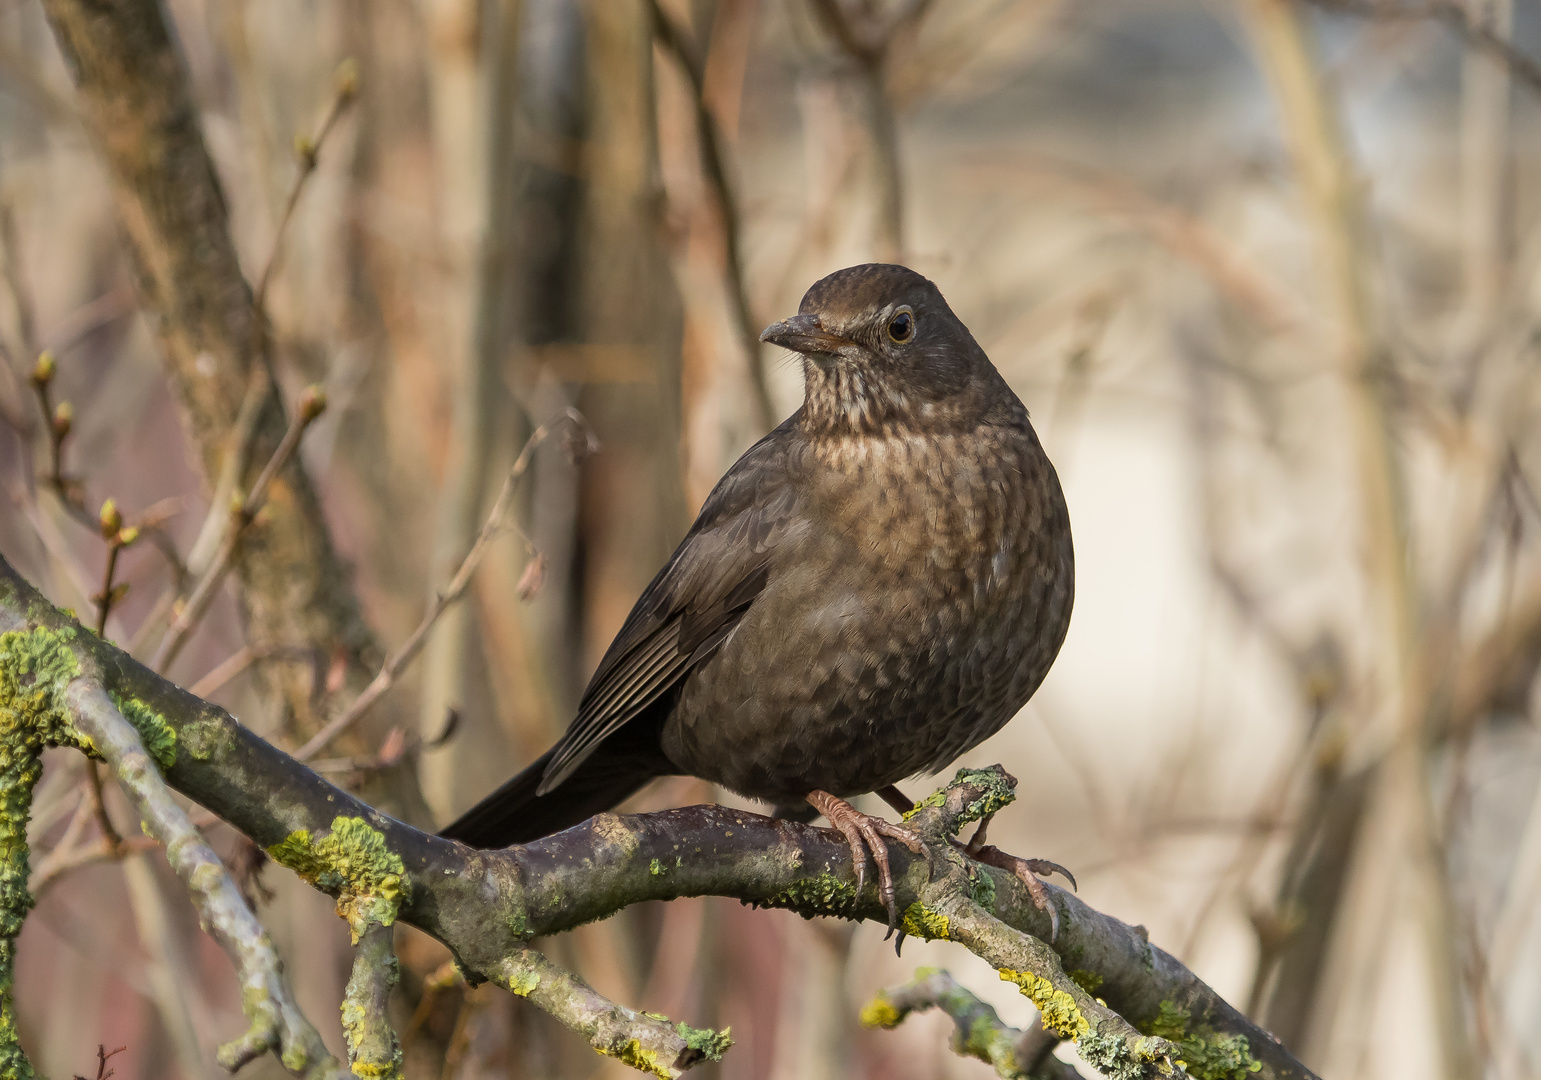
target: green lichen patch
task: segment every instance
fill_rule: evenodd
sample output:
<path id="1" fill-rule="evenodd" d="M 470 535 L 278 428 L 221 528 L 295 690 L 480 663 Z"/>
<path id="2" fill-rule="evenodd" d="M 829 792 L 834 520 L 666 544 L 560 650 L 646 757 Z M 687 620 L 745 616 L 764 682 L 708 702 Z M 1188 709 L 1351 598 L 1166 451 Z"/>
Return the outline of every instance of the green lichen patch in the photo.
<path id="1" fill-rule="evenodd" d="M 841 879 L 830 873 L 826 872 L 795 880 L 784 889 L 766 901 L 766 906 L 789 908 L 808 918 L 820 915 L 848 916 L 858 899 L 854 885 Z"/>
<path id="2" fill-rule="evenodd" d="M 111 699 L 120 712 L 137 731 L 145 748 L 163 771 L 171 768 L 175 763 L 177 751 L 177 733 L 164 716 L 139 699 L 121 697 L 115 693 L 110 693 Z"/>
<path id="3" fill-rule="evenodd" d="M 917 802 L 910 810 L 903 813 L 902 819 L 907 822 L 924 809 L 939 808 L 945 806 L 946 796 L 946 789 L 939 789 Z"/>
<path id="4" fill-rule="evenodd" d="M 394 922 L 401 903 L 410 897 L 402 858 L 388 847 L 384 835 L 369 825 L 362 817 L 338 817 L 327 834 L 316 840 L 308 830 L 298 830 L 266 850 L 273 860 L 287 867 L 318 888 L 337 896 L 337 912 L 349 922 L 355 944 L 369 924 L 388 926 Z"/>
<path id="5" fill-rule="evenodd" d="M 1093 1029 L 1069 992 L 1057 989 L 1050 980 L 1029 972 L 1022 972 L 1003 968 L 998 971 L 1001 980 L 1015 983 L 1023 994 L 1029 998 L 1039 1010 L 1044 1026 L 1064 1039 L 1079 1041 Z"/>
<path id="6" fill-rule="evenodd" d="M 1180 1008 L 1172 1000 L 1164 1000 L 1159 1004 L 1157 1016 L 1137 1026 L 1142 1033 L 1180 1043 L 1186 1034 L 1190 1014 L 1188 1010 Z"/>
<path id="7" fill-rule="evenodd" d="M 215 719 L 200 719 L 184 726 L 181 733 L 182 744 L 193 759 L 200 761 L 208 761 L 227 738 L 222 722 Z"/>
<path id="8" fill-rule="evenodd" d="M 733 1044 L 730 1027 L 719 1031 L 712 1029 L 695 1029 L 681 1022 L 675 1028 L 676 1032 L 685 1042 L 687 1046 L 706 1060 L 715 1061 L 721 1060 L 723 1055 Z"/>
<path id="9" fill-rule="evenodd" d="M 1004 772 L 998 769 L 972 770 L 964 768 L 959 770 L 952 784 L 966 784 L 983 788 L 983 792 L 974 800 L 966 805 L 959 820 L 959 825 L 970 823 L 993 814 L 1013 802 L 1016 796 L 1013 783 Z"/>
<path id="10" fill-rule="evenodd" d="M 79 672 L 78 664 L 69 646 L 77 634 L 73 626 L 56 631 L 40 627 L 29 631 L 11 631 L 0 635 L 0 740 L 9 745 L 40 747 L 51 745 L 80 746 L 79 738 L 69 720 L 64 698 L 65 688 Z"/>
<path id="11" fill-rule="evenodd" d="M 970 896 L 974 903 L 987 911 L 992 911 L 996 897 L 996 885 L 992 875 L 976 864 L 970 863 L 968 868 L 970 876 Z"/>
<path id="12" fill-rule="evenodd" d="M 1067 972 L 1067 976 L 1090 995 L 1095 995 L 1104 983 L 1103 977 L 1096 972 L 1084 969 L 1075 969 Z"/>
<path id="13" fill-rule="evenodd" d="M 874 1029 L 891 1029 L 896 1027 L 904 1020 L 904 1014 L 890 1001 L 886 995 L 881 992 L 861 1009 L 859 1019 L 863 1027 Z"/>
<path id="14" fill-rule="evenodd" d="M 653 858 L 650 863 L 650 874 L 653 876 L 662 876 L 666 871 L 664 866 L 658 858 Z"/>
<path id="15" fill-rule="evenodd" d="M 956 824 L 959 827 L 993 814 L 1015 800 L 1014 784 L 1006 774 L 998 768 L 979 770 L 960 768 L 949 786 L 966 785 L 983 789 L 980 794 L 964 806 Z M 916 803 L 912 809 L 902 815 L 906 822 L 925 808 L 942 808 L 946 803 L 948 788 L 942 788 Z"/>
<path id="16" fill-rule="evenodd" d="M 949 921 L 947 917 L 917 902 L 908 905 L 902 917 L 901 924 L 901 933 L 927 940 L 948 940 L 949 930 Z"/>
<path id="17" fill-rule="evenodd" d="M 60 630 L 38 629 L 0 633 L 0 1076 L 29 1080 L 36 1076 L 18 1041 L 13 1008 L 15 941 L 34 902 L 27 885 L 30 869 L 26 832 L 35 786 L 41 774 L 41 751 L 46 745 L 81 745 L 70 721 L 64 699 L 65 690 L 80 668 L 69 646 L 75 637 L 74 627 Z"/>
<path id="18" fill-rule="evenodd" d="M 1077 1041 L 1077 1053 L 1109 1080 L 1149 1080 L 1152 1076 L 1163 1077 L 1176 1075 L 1176 1071 L 1168 1055 L 1172 1044 L 1153 1038 L 1141 1039 L 1132 1047 L 1116 1035 L 1094 1031 L 1087 1034 Z"/>
<path id="19" fill-rule="evenodd" d="M 613 1057 L 634 1069 L 669 1080 L 674 1076 L 673 1072 L 660 1061 L 656 1052 L 644 1048 L 638 1039 L 633 1038 L 608 1047 L 596 1047 L 597 1052 L 603 1055 Z"/>
<path id="20" fill-rule="evenodd" d="M 1251 1055 L 1249 1042 L 1245 1035 L 1220 1033 L 1205 1025 L 1191 1023 L 1191 1013 L 1169 1000 L 1162 1000 L 1156 1016 L 1137 1026 L 1144 1034 L 1168 1040 L 1180 1046 L 1180 1062 L 1190 1075 L 1200 1080 L 1243 1080 L 1262 1069 L 1262 1062 Z"/>

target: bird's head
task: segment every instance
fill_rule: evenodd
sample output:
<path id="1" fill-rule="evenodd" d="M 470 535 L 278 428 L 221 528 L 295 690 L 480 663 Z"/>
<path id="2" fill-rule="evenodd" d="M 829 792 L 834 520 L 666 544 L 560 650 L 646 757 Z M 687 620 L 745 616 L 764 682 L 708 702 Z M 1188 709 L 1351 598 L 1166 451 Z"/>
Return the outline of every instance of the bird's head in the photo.
<path id="1" fill-rule="evenodd" d="M 943 427 L 975 411 L 982 379 L 995 374 L 986 356 L 931 281 L 904 266 L 885 264 L 865 264 L 840 270 L 816 282 L 803 297 L 798 314 L 767 328 L 759 339 L 803 354 L 806 385 L 803 423 L 831 431 L 869 432 L 912 426 Z"/>

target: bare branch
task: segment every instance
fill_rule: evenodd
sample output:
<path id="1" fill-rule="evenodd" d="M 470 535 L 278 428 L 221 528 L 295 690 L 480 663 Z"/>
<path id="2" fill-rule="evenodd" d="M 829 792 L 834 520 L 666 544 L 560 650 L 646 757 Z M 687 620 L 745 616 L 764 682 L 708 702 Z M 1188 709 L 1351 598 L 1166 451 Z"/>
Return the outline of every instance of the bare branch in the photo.
<path id="1" fill-rule="evenodd" d="M 1422 0 L 1416 3 L 1387 3 L 1380 0 L 1307 0 L 1323 10 L 1376 19 L 1414 20 L 1429 19 L 1443 22 L 1470 45 L 1487 53 L 1505 65 L 1512 75 L 1534 92 L 1541 93 L 1541 64 L 1512 45 L 1509 40 L 1483 21 L 1473 19 L 1464 5 L 1454 0 Z"/>
<path id="2" fill-rule="evenodd" d="M 152 661 L 153 667 L 164 672 L 174 660 L 188 636 L 205 614 L 234 558 L 243 536 L 265 504 L 269 486 L 293 455 L 310 424 L 325 410 L 325 397 L 319 387 L 311 386 L 302 396 L 285 434 L 244 500 L 231 514 L 229 526 L 216 556 L 196 585 L 180 613 L 174 617 Z"/>
<path id="3" fill-rule="evenodd" d="M 641 1013 L 610 1001 L 573 974 L 562 969 L 533 948 L 521 947 L 504 959 L 490 975 L 492 981 L 531 1002 L 586 1039 L 597 1052 L 618 1059 L 632 1067 L 661 1076 L 675 1077 L 704 1060 L 719 1060 L 730 1044 L 728 1033 L 692 1029 L 682 1024 L 675 1026 L 654 1014 Z"/>
<path id="4" fill-rule="evenodd" d="M 359 79 L 358 64 L 349 58 L 339 66 L 336 74 L 334 95 L 314 135 L 296 137 L 295 148 L 299 169 L 292 183 L 274 235 L 271 248 L 253 297 L 253 304 L 260 322 L 265 315 L 268 292 L 282 252 L 282 244 L 293 216 L 307 183 L 319 164 L 320 150 L 342 114 L 357 96 Z"/>
<path id="5" fill-rule="evenodd" d="M 531 434 L 513 465 L 486 522 L 456 573 L 444 591 L 435 597 L 423 619 L 404 644 L 388 658 L 377 676 L 344 711 L 321 728 L 295 755 L 299 761 L 307 761 L 354 723 L 391 689 L 399 673 L 417 656 L 433 626 L 446 610 L 462 596 L 487 548 L 502 527 L 520 480 L 528 468 L 535 449 L 564 421 L 573 424 L 591 447 L 593 438 L 586 421 L 576 409 L 568 408 Z"/>
<path id="6" fill-rule="evenodd" d="M 662 9 L 658 0 L 648 0 L 654 36 L 665 51 L 672 55 L 690 81 L 703 174 L 717 201 L 724 248 L 724 270 L 734 311 L 735 324 L 748 365 L 759 425 L 767 432 L 778 424 L 775 405 L 772 399 L 759 335 L 761 330 L 751 310 L 743 266 L 741 212 L 725 160 L 724 141 L 716 118 L 707 101 L 704 60 L 684 33 Z"/>

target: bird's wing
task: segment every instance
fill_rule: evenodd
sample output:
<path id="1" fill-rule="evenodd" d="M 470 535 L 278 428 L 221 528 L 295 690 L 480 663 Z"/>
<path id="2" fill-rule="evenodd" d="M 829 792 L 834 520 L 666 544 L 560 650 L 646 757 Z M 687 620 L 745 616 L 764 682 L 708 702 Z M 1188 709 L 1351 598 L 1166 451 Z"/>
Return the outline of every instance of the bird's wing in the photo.
<path id="1" fill-rule="evenodd" d="M 576 718 L 554 749 L 538 792 L 542 795 L 561 784 L 601 742 L 675 686 L 724 641 L 768 582 L 772 552 L 794 521 L 795 490 L 788 480 L 787 445 L 795 415 L 745 453 L 717 484 L 685 539 L 642 595 L 600 663 L 581 700 Z"/>

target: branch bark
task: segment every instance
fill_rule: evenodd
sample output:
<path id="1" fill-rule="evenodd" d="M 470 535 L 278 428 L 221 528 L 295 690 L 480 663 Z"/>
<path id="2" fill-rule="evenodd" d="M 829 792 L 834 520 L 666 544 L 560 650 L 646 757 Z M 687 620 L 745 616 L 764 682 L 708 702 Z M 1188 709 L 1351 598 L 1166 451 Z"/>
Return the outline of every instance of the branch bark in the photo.
<path id="1" fill-rule="evenodd" d="M 529 956 L 529 941 L 608 916 L 635 902 L 714 894 L 813 916 L 887 921 L 875 882 L 857 893 L 847 846 L 838 833 L 710 805 L 629 817 L 603 814 L 551 838 L 501 851 L 478 851 L 420 832 L 375 811 L 254 735 L 222 710 L 162 679 L 52 606 L 0 558 L 0 633 L 43 628 L 72 653 L 80 671 L 100 673 L 100 688 L 140 702 L 175 733 L 178 750 L 164 777 L 170 785 L 222 817 L 337 900 L 357 933 L 398 916 L 444 942 L 472 981 L 494 980 L 518 992 L 538 976 L 559 1019 L 591 1036 L 588 989 Z M 893 868 L 907 933 L 958 941 L 993 964 L 1044 1008 L 1046 1023 L 1076 1039 L 1083 1054 L 1130 1077 L 1168 1075 L 1174 1058 L 1239 1059 L 1262 1080 L 1313 1078 L 1313 1074 L 1143 933 L 1048 885 L 1060 927 L 1052 952 L 1046 944 L 1051 922 L 1013 876 L 963 860 L 946 838 L 1011 797 L 1003 772 L 962 772 L 943 794 L 918 805 L 909 822 L 930 846 L 930 860 L 896 849 Z M 643 1048 L 657 1032 L 638 1020 L 629 1030 Z M 1097 1001 L 1080 985 L 1095 979 Z M 346 848 L 346 864 L 327 854 Z M 690 1046 L 689 1028 L 675 1031 Z"/>

